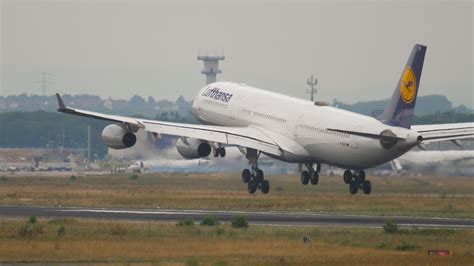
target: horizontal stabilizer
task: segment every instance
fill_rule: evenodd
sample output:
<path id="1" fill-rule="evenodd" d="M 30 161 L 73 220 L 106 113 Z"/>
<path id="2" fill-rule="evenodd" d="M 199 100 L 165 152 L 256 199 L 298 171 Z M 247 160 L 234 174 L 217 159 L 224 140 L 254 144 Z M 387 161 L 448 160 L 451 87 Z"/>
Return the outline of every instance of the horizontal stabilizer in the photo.
<path id="1" fill-rule="evenodd" d="M 421 125 L 416 125 L 412 126 L 412 129 L 417 131 L 422 137 L 423 143 L 427 143 L 439 141 L 453 140 L 468 139 L 474 139 L 474 123 L 459 123 L 443 124 Z"/>

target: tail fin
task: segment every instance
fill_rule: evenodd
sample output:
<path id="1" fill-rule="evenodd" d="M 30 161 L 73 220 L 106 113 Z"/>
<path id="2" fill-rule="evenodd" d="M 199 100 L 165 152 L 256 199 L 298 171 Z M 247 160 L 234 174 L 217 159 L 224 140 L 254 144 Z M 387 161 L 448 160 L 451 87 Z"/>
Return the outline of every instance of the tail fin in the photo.
<path id="1" fill-rule="evenodd" d="M 379 119 L 384 123 L 389 125 L 402 127 L 406 128 L 410 128 L 412 119 L 414 112 L 417 95 L 421 77 L 424 59 L 427 47 L 423 45 L 417 44 L 413 48 L 411 54 L 405 67 L 389 104 Z"/>

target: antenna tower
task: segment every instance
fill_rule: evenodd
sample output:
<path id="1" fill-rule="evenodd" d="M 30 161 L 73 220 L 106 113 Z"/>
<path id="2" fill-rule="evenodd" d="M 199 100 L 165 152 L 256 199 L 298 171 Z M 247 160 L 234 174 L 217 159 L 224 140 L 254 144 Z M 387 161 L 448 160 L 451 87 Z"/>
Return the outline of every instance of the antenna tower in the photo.
<path id="1" fill-rule="evenodd" d="M 309 79 L 308 77 L 307 84 L 312 88 L 309 90 L 307 90 L 307 94 L 308 92 L 311 96 L 311 101 L 314 102 L 314 94 L 318 93 L 317 92 L 317 88 L 316 90 L 315 87 L 318 83 L 318 79 L 311 75 Z"/>
<path id="2" fill-rule="evenodd" d="M 44 72 L 42 72 L 42 79 L 39 81 L 37 82 L 41 83 L 41 90 L 42 96 L 46 96 L 47 92 L 47 84 L 51 83 L 48 79 L 48 73 Z"/>

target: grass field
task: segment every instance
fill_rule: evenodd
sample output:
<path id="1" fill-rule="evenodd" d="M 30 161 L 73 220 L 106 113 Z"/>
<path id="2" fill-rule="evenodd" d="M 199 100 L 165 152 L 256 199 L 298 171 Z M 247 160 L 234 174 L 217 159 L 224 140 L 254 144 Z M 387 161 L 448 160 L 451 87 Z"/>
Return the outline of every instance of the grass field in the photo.
<path id="1" fill-rule="evenodd" d="M 73 180 L 66 176 L 23 176 L 19 173 L 0 178 L 0 205 L 44 205 L 126 207 L 148 208 L 210 209 L 277 211 L 301 211 L 333 213 L 393 215 L 452 217 L 474 218 L 474 179 L 469 177 L 367 177 L 372 183 L 372 194 L 367 196 L 360 192 L 356 195 L 350 195 L 347 187 L 339 176 L 322 176 L 317 186 L 301 185 L 296 175 L 291 176 L 287 175 L 267 176 L 271 183 L 271 191 L 266 196 L 259 191 L 250 196 L 246 190 L 246 185 L 241 182 L 239 173 L 229 174 L 218 173 L 204 174 L 150 174 L 140 175 L 135 179 L 130 178 L 130 174 L 91 176 L 79 176 Z"/>
<path id="2" fill-rule="evenodd" d="M 366 228 L 296 227 L 285 227 L 251 226 L 245 229 L 234 228 L 229 225 L 221 225 L 210 227 L 197 225 L 185 226 L 153 222 L 130 222 L 92 221 L 71 219 L 39 220 L 29 230 L 25 230 L 26 219 L 1 219 L 0 224 L 0 262 L 67 262 L 128 264 L 139 263 L 159 265 L 284 265 L 444 265 L 472 265 L 474 261 L 474 230 L 426 229 L 403 229 L 401 233 L 387 234 L 382 229 Z M 442 248 L 451 250 L 452 257 L 428 257 L 427 249 Z M 302 240 L 307 234 L 313 240 L 311 245 L 305 245 Z"/>

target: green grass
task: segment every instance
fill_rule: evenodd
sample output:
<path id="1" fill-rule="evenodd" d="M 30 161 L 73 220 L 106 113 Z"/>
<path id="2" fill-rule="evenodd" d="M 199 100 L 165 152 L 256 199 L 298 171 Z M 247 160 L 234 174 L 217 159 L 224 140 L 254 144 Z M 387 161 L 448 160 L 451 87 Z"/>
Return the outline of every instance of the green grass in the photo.
<path id="1" fill-rule="evenodd" d="M 267 196 L 258 191 L 252 195 L 248 194 L 238 173 L 232 174 L 210 173 L 212 174 L 146 174 L 132 180 L 129 175 L 77 176 L 73 182 L 66 176 L 20 176 L 12 175 L 4 182 L 0 182 L 0 205 L 48 205 L 145 208 L 218 209 L 272 211 L 303 211 L 328 213 L 392 215 L 452 217 L 474 218 L 474 181 L 468 177 L 368 177 L 372 183 L 372 194 L 367 196 L 362 193 L 350 195 L 347 187 L 339 176 L 322 176 L 317 186 L 302 186 L 297 175 L 288 175 L 266 176 L 273 188 Z"/>
<path id="2" fill-rule="evenodd" d="M 400 233 L 387 235 L 379 228 L 295 227 L 275 227 L 250 225 L 246 230 L 234 228 L 230 225 L 221 225 L 210 227 L 196 226 L 177 226 L 172 223 L 93 221 L 69 219 L 39 220 L 35 223 L 42 228 L 42 232 L 35 235 L 23 235 L 18 232 L 28 219 L 1 219 L 0 224 L 0 262 L 87 262 L 114 263 L 137 262 L 175 264 L 180 265 L 194 263 L 209 265 L 232 265 L 236 264 L 249 265 L 272 265 L 284 263 L 295 265 L 308 265 L 323 264 L 346 265 L 349 257 L 353 265 L 404 265 L 408 264 L 423 265 L 429 263 L 442 265 L 453 264 L 470 265 L 474 259 L 474 230 L 421 229 L 411 228 Z M 429 258 L 426 250 L 437 248 L 450 249 L 454 255 L 447 258 Z M 303 243 L 303 236 L 310 236 L 313 241 L 310 246 Z M 61 227 L 67 232 L 59 237 L 58 233 Z"/>

